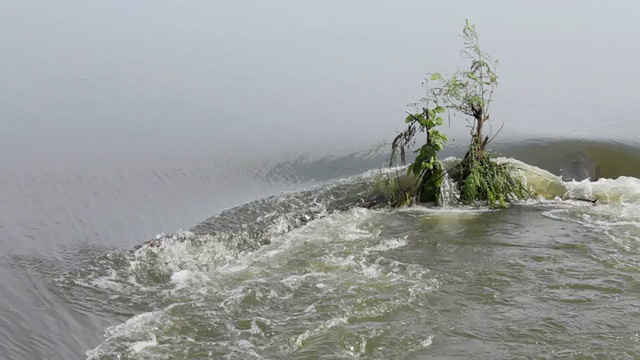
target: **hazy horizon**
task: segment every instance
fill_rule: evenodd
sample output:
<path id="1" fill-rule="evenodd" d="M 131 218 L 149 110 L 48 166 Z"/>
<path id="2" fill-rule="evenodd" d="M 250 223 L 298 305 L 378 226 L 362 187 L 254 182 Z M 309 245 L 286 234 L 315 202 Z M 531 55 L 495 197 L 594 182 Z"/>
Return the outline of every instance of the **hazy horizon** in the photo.
<path id="1" fill-rule="evenodd" d="M 461 29 L 466 18 L 477 26 L 483 48 L 499 60 L 500 83 L 492 110 L 493 118 L 506 124 L 500 139 L 548 137 L 584 137 L 632 141 L 640 132 L 630 127 L 640 106 L 635 100 L 634 81 L 640 77 L 640 52 L 632 45 L 640 7 L 631 2 L 576 1 L 527 3 L 465 2 L 429 4 L 424 2 L 298 2 L 294 1 L 254 2 L 193 1 L 188 3 L 145 1 L 134 2 L 23 1 L 0 3 L 0 40 L 5 56 L 0 57 L 0 108 L 0 139 L 4 156 L 46 158 L 84 156 L 128 158 L 137 154 L 206 152 L 219 154 L 221 158 L 252 156 L 247 146 L 258 147 L 262 156 L 303 152 L 338 153 L 360 150 L 392 136 L 401 126 L 406 105 L 422 96 L 421 80 L 428 71 L 450 72 L 467 64 L 459 57 Z M 467 136 L 464 121 L 456 121 L 444 131 L 456 138 Z"/>

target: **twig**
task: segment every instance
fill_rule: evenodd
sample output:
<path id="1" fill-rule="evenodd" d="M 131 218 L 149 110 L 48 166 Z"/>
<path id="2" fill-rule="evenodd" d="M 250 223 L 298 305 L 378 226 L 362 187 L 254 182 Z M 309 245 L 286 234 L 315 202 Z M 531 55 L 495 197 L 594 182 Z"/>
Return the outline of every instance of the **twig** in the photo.
<path id="1" fill-rule="evenodd" d="M 491 143 L 499 134 L 503 129 L 505 125 L 503 121 L 502 124 L 502 125 L 496 133 L 491 139 L 489 139 L 487 143 Z M 490 122 L 490 126 L 492 123 L 493 122 Z"/>

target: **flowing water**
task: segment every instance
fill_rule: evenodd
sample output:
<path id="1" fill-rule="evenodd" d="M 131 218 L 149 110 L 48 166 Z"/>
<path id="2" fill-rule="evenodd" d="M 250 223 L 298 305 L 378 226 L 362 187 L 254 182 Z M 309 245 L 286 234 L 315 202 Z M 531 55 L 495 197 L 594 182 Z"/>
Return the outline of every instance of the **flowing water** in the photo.
<path id="1" fill-rule="evenodd" d="M 255 359 L 640 359 L 640 134 L 637 125 L 640 51 L 636 48 L 639 7 L 636 2 L 587 0 L 517 2 L 337 1 L 298 1 L 21 0 L 0 2 L 0 337 L 0 360 Z M 451 204 L 442 208 L 420 206 L 397 210 L 353 208 L 354 202 L 373 196 L 385 156 L 368 151 L 402 127 L 406 104 L 424 96 L 421 80 L 429 70 L 446 74 L 469 65 L 457 56 L 461 45 L 458 36 L 467 16 L 477 25 L 483 48 L 500 60 L 500 84 L 491 107 L 492 136 L 506 125 L 491 148 L 499 155 L 528 163 L 531 183 L 555 198 L 517 203 L 499 211 Z M 459 156 L 469 137 L 464 119 L 451 116 L 443 130 L 450 138 L 445 156 Z"/>
<path id="2" fill-rule="evenodd" d="M 451 204 L 442 208 L 419 206 L 399 210 L 351 208 L 348 204 L 371 195 L 378 169 L 252 201 L 224 211 L 184 231 L 162 234 L 136 246 L 107 250 L 91 243 L 61 248 L 53 259 L 19 254 L 5 260 L 3 270 L 30 285 L 23 290 L 35 298 L 14 299 L 25 295 L 11 290 L 2 301 L 13 302 L 4 315 L 2 347 L 16 359 L 22 354 L 50 358 L 120 359 L 259 359 L 370 358 L 374 359 L 465 358 L 489 359 L 514 358 L 636 359 L 640 355 L 640 180 L 631 176 L 564 181 L 559 177 L 551 179 L 563 188 L 565 197 L 599 199 L 597 203 L 562 199 L 530 201 L 497 210 Z M 310 168 L 372 162 L 355 155 L 312 162 L 296 161 L 273 167 L 287 178 L 305 179 Z M 522 151 L 549 163 L 544 151 L 579 148 L 576 142 L 560 142 L 502 147 L 506 153 Z M 571 168 L 579 175 L 605 165 L 585 156 L 564 164 L 560 155 L 553 166 Z M 623 158 L 630 147 L 581 142 Z M 14 330 L 34 319 L 42 322 L 29 338 Z"/>

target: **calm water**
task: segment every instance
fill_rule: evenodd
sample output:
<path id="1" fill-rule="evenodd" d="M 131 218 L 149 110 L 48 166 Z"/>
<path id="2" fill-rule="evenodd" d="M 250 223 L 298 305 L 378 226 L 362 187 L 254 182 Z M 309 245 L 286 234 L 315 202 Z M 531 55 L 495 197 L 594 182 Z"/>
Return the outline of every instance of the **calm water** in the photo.
<path id="1" fill-rule="evenodd" d="M 0 295 L 0 359 L 338 358 L 640 358 L 640 270 L 636 261 L 640 251 L 640 170 L 636 91 L 640 53 L 633 46 L 640 7 L 633 2 L 538 2 L 534 5 L 390 3 L 374 2 L 220 2 L 30 1 L 0 2 Z M 426 71 L 450 71 L 458 67 L 459 32 L 466 16 L 477 24 L 484 47 L 500 60 L 501 83 L 491 116 L 506 123 L 497 151 L 571 179 L 589 177 L 594 181 L 562 183 L 572 195 L 604 199 L 598 206 L 560 200 L 520 204 L 498 212 L 471 208 L 333 211 L 367 193 L 372 179 L 367 170 L 379 168 L 384 157 L 365 155 L 378 141 L 389 140 L 401 125 L 406 104 L 422 96 L 420 80 Z M 447 132 L 453 139 L 451 153 L 467 140 L 464 120 L 453 118 Z M 161 233 L 159 246 L 138 246 Z"/>

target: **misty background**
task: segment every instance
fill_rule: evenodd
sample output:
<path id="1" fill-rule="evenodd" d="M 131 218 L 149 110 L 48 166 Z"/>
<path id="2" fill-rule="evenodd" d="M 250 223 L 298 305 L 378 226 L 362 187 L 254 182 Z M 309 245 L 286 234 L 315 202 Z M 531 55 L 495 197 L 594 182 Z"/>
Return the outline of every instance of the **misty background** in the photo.
<path id="1" fill-rule="evenodd" d="M 73 223 L 74 242 L 98 241 L 89 236 L 121 229 L 101 242 L 128 246 L 159 232 L 185 228 L 225 208 L 292 187 L 261 180 L 269 165 L 306 155 L 310 158 L 367 150 L 381 141 L 390 141 L 402 125 L 407 105 L 425 95 L 420 83 L 427 72 L 450 73 L 468 64 L 459 55 L 462 44 L 459 36 L 466 18 L 477 26 L 482 47 L 499 60 L 500 82 L 491 111 L 495 130 L 504 121 L 505 127 L 498 141 L 546 138 L 589 138 L 633 142 L 640 134 L 634 122 L 640 109 L 637 99 L 640 56 L 636 43 L 640 6 L 633 1 L 439 2 L 411 1 L 187 1 L 0 1 L 0 159 L 1 206 L 8 243 L 29 233 L 34 238 L 69 238 L 68 227 Z M 451 128 L 444 128 L 454 146 L 469 141 L 465 120 L 452 117 Z M 32 220 L 44 217 L 47 226 L 32 225 Z"/>
<path id="2" fill-rule="evenodd" d="M 405 106 L 423 96 L 421 81 L 427 71 L 449 73 L 466 64 L 459 56 L 461 30 L 466 17 L 478 27 L 482 47 L 500 61 L 499 74 L 501 79 L 492 112 L 495 119 L 506 122 L 503 138 L 551 136 L 603 137 L 629 140 L 638 137 L 629 125 L 638 111 L 636 83 L 640 75 L 640 53 L 635 45 L 640 8 L 635 2 L 573 1 L 493 2 L 273 1 L 133 1 L 26 1 L 0 3 L 0 68 L 1 144 L 4 155 L 19 161 L 25 157 L 45 157 L 53 161 L 83 157 L 139 157 L 157 153 L 224 152 L 224 158 L 254 157 L 256 149 L 260 155 L 286 156 L 294 152 L 339 152 L 360 150 L 382 140 L 388 140 L 401 125 Z M 458 136 L 464 135 L 464 121 L 457 121 L 448 132 Z"/>

